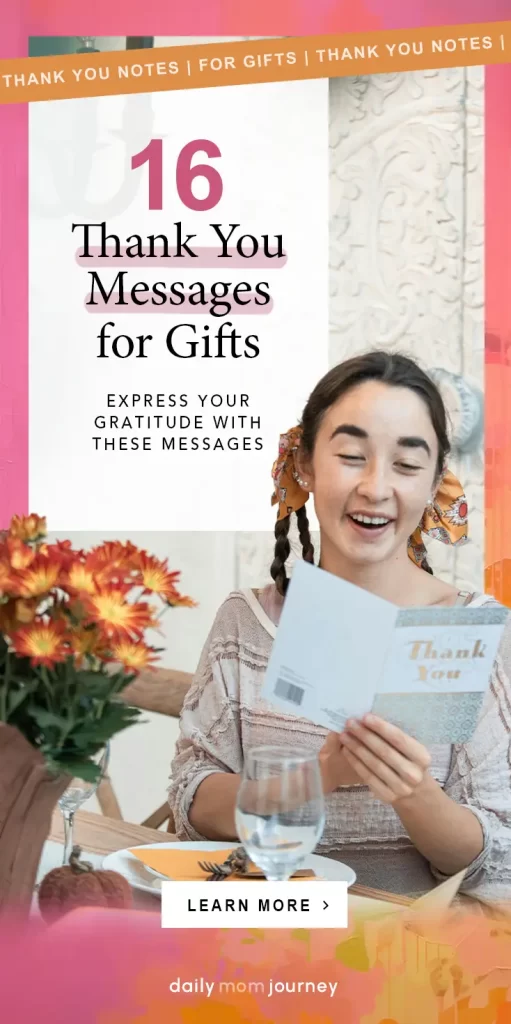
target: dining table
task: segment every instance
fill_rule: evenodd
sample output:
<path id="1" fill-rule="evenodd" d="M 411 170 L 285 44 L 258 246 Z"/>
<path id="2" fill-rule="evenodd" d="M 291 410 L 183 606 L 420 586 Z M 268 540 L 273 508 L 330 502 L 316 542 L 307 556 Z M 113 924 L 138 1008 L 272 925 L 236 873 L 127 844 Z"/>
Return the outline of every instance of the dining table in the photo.
<path id="1" fill-rule="evenodd" d="M 108 817 L 96 812 L 81 811 L 76 813 L 74 820 L 73 844 L 81 847 L 81 858 L 91 863 L 95 868 L 99 868 L 108 854 L 140 845 L 178 842 L 177 836 L 164 830 L 155 830 L 142 825 Z M 50 832 L 43 849 L 36 880 L 36 886 L 50 870 L 63 865 L 64 841 L 63 815 L 57 806 L 53 814 Z M 360 907 L 363 902 L 368 910 L 367 900 L 378 901 L 380 910 L 383 902 L 393 906 L 409 907 L 416 899 L 383 889 L 370 887 L 357 882 L 350 886 L 349 895 L 363 898 L 355 901 Z M 472 915 L 509 920 L 511 909 L 509 903 L 504 906 L 488 905 L 466 895 L 457 894 L 453 901 L 453 907 L 464 908 Z M 159 896 L 136 889 L 133 893 L 133 908 L 161 913 L 161 902 Z M 34 897 L 33 909 L 37 914 L 37 893 Z"/>
<path id="2" fill-rule="evenodd" d="M 98 813 L 82 811 L 75 814 L 73 843 L 81 848 L 83 859 L 88 861 L 95 867 L 100 867 L 104 858 L 108 854 L 134 846 L 158 843 L 177 842 L 177 837 L 165 831 L 154 830 L 141 825 L 107 817 Z M 61 866 L 63 861 L 64 840 L 63 817 L 58 807 L 53 815 L 50 833 L 43 849 L 36 881 L 37 885 L 47 872 L 56 867 Z M 408 897 L 354 883 L 350 888 L 350 894 L 408 907 L 413 901 Z M 160 911 L 160 899 L 151 894 L 136 890 L 133 897 L 135 909 Z"/>

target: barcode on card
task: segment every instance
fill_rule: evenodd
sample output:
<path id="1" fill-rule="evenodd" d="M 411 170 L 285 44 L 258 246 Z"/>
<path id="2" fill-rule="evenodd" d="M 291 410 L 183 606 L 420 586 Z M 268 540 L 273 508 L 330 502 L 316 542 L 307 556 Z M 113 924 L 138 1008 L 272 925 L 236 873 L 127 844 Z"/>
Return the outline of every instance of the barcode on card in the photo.
<path id="1" fill-rule="evenodd" d="M 305 691 L 296 685 L 283 679 L 278 679 L 274 689 L 274 694 L 281 699 L 296 706 L 300 706 L 302 702 Z"/>

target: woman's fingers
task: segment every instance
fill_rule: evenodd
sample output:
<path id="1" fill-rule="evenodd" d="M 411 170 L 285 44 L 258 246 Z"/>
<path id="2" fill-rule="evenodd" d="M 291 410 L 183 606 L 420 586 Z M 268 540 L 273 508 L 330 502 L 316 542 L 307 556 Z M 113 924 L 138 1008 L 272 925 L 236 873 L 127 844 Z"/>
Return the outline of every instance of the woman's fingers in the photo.
<path id="1" fill-rule="evenodd" d="M 348 762 L 353 768 L 362 782 L 369 787 L 374 796 L 387 804 L 393 804 L 397 798 L 395 793 L 379 778 L 373 774 L 367 766 L 356 755 L 345 747 L 345 755 Z"/>
<path id="2" fill-rule="evenodd" d="M 353 746 L 353 741 L 370 751 L 374 757 L 380 760 L 390 768 L 407 783 L 413 786 L 419 784 L 422 780 L 424 769 L 416 762 L 410 758 L 405 756 L 378 734 L 358 723 L 349 724 L 349 730 L 342 736 L 342 742 L 359 752 Z"/>
<path id="3" fill-rule="evenodd" d="M 426 770 L 431 765 L 431 757 L 427 749 L 420 743 L 397 727 L 372 714 L 366 714 L 362 720 L 361 724 L 373 733 L 388 743 L 407 758 Z"/>
<path id="4" fill-rule="evenodd" d="M 371 790 L 375 796 L 387 803 L 394 803 L 398 800 L 410 796 L 422 782 L 431 761 L 429 753 L 424 746 L 395 726 L 371 714 L 364 717 L 362 721 L 349 720 L 339 740 L 345 751 L 347 761 L 356 771 L 359 777 Z"/>
<path id="5" fill-rule="evenodd" d="M 388 790 L 397 798 L 408 796 L 412 793 L 414 788 L 423 778 L 418 768 L 419 776 L 410 782 L 393 767 L 385 758 L 374 752 L 363 742 L 348 734 L 343 739 L 347 753 L 357 758 L 359 765 L 359 773 L 363 773 L 368 777 L 383 783 Z M 413 768 L 417 766 L 410 765 L 410 771 L 406 774 L 413 774 Z"/>

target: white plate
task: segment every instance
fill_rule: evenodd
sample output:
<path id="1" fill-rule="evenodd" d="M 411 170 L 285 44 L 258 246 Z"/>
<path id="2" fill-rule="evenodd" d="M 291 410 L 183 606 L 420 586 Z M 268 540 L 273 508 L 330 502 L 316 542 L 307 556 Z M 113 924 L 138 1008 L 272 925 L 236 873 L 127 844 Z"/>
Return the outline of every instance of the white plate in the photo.
<path id="1" fill-rule="evenodd" d="M 159 896 L 161 892 L 161 884 L 163 880 L 170 880 L 165 876 L 161 876 L 145 865 L 127 849 L 109 854 L 105 857 L 102 864 L 103 868 L 115 871 L 124 876 L 133 888 Z M 350 867 L 341 862 L 318 855 L 313 854 L 308 856 L 300 867 L 312 869 L 321 879 L 345 881 L 350 887 L 356 880 L 356 874 Z M 137 849 L 171 849 L 196 850 L 204 853 L 232 849 L 232 843 L 198 842 L 160 843 L 137 847 Z"/>

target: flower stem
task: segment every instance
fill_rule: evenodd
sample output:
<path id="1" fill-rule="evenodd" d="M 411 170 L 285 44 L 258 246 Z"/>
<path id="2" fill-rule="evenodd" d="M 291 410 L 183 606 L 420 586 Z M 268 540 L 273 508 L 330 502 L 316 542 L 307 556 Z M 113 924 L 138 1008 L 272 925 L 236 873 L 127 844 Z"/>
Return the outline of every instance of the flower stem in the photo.
<path id="1" fill-rule="evenodd" d="M 7 649 L 5 660 L 5 670 L 3 684 L 1 688 L 1 705 L 0 720 L 6 723 L 8 722 L 7 704 L 8 690 L 10 681 L 11 669 L 10 653 Z"/>
<path id="2" fill-rule="evenodd" d="M 47 705 L 49 710 L 53 710 L 53 696 L 51 683 L 49 678 L 47 669 L 45 665 L 42 665 L 40 669 L 41 673 L 41 678 L 43 682 L 46 692 L 47 696 Z"/>
<path id="3" fill-rule="evenodd" d="M 64 840 L 63 865 L 68 865 L 73 848 L 73 837 L 74 815 L 74 810 L 63 811 L 64 827 Z"/>

